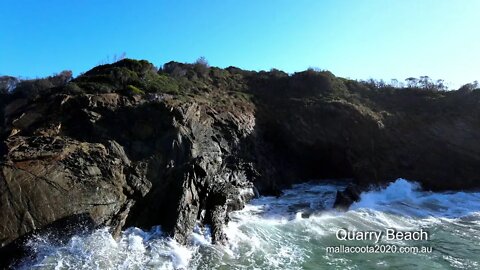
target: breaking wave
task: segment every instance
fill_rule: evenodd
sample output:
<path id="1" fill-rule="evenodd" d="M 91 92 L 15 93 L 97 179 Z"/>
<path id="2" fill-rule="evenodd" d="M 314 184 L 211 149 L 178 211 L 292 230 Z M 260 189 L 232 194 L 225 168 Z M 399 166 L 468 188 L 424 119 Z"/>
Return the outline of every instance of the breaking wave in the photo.
<path id="1" fill-rule="evenodd" d="M 339 212 L 332 209 L 336 192 L 346 187 L 342 182 L 314 182 L 296 185 L 286 190 L 281 197 L 262 197 L 255 199 L 242 210 L 230 214 L 231 220 L 225 230 L 229 239 L 227 246 L 212 245 L 209 227 L 196 227 L 188 245 L 182 246 L 164 234 L 159 226 L 148 231 L 132 228 L 126 229 L 118 240 L 113 239 L 107 228 L 99 229 L 90 234 L 78 235 L 63 244 L 54 244 L 46 237 L 33 238 L 28 244 L 35 252 L 35 256 L 22 264 L 20 269 L 321 269 L 480 269 L 480 192 L 446 192 L 438 193 L 422 191 L 417 183 L 399 179 L 385 188 L 362 193 L 360 201 L 353 204 L 347 212 Z M 429 232 L 429 241 L 416 241 L 396 240 L 391 243 L 400 246 L 431 246 L 433 251 L 427 254 L 335 254 L 326 252 L 326 247 L 350 244 L 337 239 L 335 235 L 340 228 L 361 231 L 382 231 L 389 227 L 398 230 L 415 230 L 422 229 Z M 356 245 L 373 244 L 367 241 L 359 241 Z"/>

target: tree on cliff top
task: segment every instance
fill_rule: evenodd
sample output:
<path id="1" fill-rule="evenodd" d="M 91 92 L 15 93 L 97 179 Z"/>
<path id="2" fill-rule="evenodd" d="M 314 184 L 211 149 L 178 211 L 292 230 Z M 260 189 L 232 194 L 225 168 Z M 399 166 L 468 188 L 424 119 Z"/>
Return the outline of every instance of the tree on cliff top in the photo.
<path id="1" fill-rule="evenodd" d="M 21 96 L 25 98 L 34 99 L 36 98 L 43 92 L 56 87 L 61 87 L 66 85 L 72 78 L 72 71 L 66 70 L 45 78 L 38 79 L 22 80 L 10 81 L 10 84 L 6 84 L 11 86 L 14 85 L 14 88 L 8 90 L 14 95 Z"/>
<path id="2" fill-rule="evenodd" d="M 15 88 L 19 81 L 19 79 L 15 77 L 9 76 L 1 76 L 0 79 L 0 94 L 7 94 L 9 93 Z"/>
<path id="3" fill-rule="evenodd" d="M 194 66 L 195 71 L 199 74 L 204 77 L 206 77 L 208 74 L 210 67 L 206 58 L 202 56 L 195 61 Z"/>

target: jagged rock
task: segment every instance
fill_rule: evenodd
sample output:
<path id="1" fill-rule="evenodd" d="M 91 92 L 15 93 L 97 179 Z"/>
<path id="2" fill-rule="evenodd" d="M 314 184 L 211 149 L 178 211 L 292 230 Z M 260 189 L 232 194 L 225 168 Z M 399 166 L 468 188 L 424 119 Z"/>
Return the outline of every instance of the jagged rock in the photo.
<path id="1" fill-rule="evenodd" d="M 127 184 L 123 169 L 127 164 L 114 161 L 114 156 L 108 154 L 103 144 L 79 142 L 65 137 L 16 137 L 9 139 L 9 148 L 8 161 L 1 166 L 0 177 L 0 221 L 0 233 L 3 245 L 8 243 L 17 237 L 36 229 L 41 228 L 59 219 L 81 213 L 89 213 L 95 224 L 103 224 L 119 213 L 127 202 L 127 195 L 122 192 Z"/>
<path id="2" fill-rule="evenodd" d="M 29 127 L 34 123 L 38 121 L 38 120 L 42 118 L 42 116 L 40 113 L 34 112 L 30 112 L 32 113 L 26 113 L 22 114 L 19 118 L 15 119 L 12 123 L 13 127 L 19 129 L 25 129 Z"/>
<path id="3" fill-rule="evenodd" d="M 225 225 L 227 217 L 227 210 L 225 205 L 213 205 L 209 210 L 209 223 L 211 226 L 212 233 L 211 231 L 212 239 L 213 243 L 226 244 L 228 239 L 223 229 L 224 224 Z"/>
<path id="4" fill-rule="evenodd" d="M 254 195 L 252 186 L 242 187 L 236 186 L 232 184 L 234 182 L 229 182 L 215 186 L 207 193 L 205 200 L 206 200 L 206 215 L 203 221 L 211 226 L 212 232 L 212 241 L 215 243 L 225 244 L 227 240 L 227 236 L 224 232 L 224 227 L 228 221 L 228 212 L 242 209 L 249 200 L 253 198 Z M 248 183 L 247 181 L 242 183 Z"/>
<path id="5" fill-rule="evenodd" d="M 336 196 L 336 198 L 333 207 L 337 209 L 344 210 L 348 209 L 349 208 L 351 204 L 360 200 L 361 189 L 358 186 L 350 184 L 342 191 L 337 191 Z"/>

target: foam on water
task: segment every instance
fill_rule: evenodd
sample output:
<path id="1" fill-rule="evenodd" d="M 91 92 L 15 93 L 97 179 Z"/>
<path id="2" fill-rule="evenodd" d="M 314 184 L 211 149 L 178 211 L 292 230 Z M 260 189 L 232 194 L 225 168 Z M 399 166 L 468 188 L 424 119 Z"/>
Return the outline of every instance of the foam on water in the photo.
<path id="1" fill-rule="evenodd" d="M 402 179 L 399 179 L 384 189 L 362 193 L 361 200 L 350 207 L 351 210 L 360 209 L 370 209 L 393 213 L 406 216 L 426 217 L 430 216 L 452 218 L 459 218 L 474 214 L 480 211 L 480 192 L 446 192 L 438 193 L 421 191 L 419 184 Z"/>
<path id="2" fill-rule="evenodd" d="M 158 226 L 149 231 L 144 231 L 137 228 L 130 228 L 123 232 L 119 240 L 114 239 L 107 228 L 98 229 L 91 234 L 74 236 L 66 244 L 54 245 L 45 238 L 39 237 L 31 240 L 27 245 L 33 248 L 37 253 L 36 260 L 26 262 L 19 268 L 24 269 L 143 269 L 147 268 L 158 269 L 186 269 L 195 249 L 180 245 L 172 239 L 165 236 Z"/>
<path id="3" fill-rule="evenodd" d="M 212 245 L 209 227 L 196 227 L 187 246 L 182 246 L 164 234 L 158 226 L 147 232 L 133 227 L 125 230 L 118 240 L 113 239 L 107 228 L 97 230 L 91 234 L 75 236 L 66 243 L 54 244 L 46 237 L 38 237 L 28 243 L 37 253 L 34 259 L 23 264 L 22 269 L 320 269 L 409 269 L 413 267 L 421 269 L 480 269 L 480 246 L 480 193 L 470 192 L 450 192 L 436 193 L 421 191 L 419 184 L 400 179 L 385 188 L 362 193 L 360 201 L 352 205 L 348 212 L 339 212 L 332 209 L 336 191 L 345 188 L 344 184 L 337 182 L 321 182 L 296 185 L 286 191 L 279 197 L 261 197 L 253 200 L 242 210 L 230 214 L 231 221 L 225 228 L 229 241 L 226 246 Z M 399 230 L 413 230 L 421 228 L 429 232 L 431 240 L 421 244 L 433 246 L 434 252 L 429 254 L 326 254 L 324 247 L 345 244 L 334 237 L 339 228 L 368 231 L 395 228 Z M 394 241 L 399 245 L 419 245 L 406 241 Z"/>

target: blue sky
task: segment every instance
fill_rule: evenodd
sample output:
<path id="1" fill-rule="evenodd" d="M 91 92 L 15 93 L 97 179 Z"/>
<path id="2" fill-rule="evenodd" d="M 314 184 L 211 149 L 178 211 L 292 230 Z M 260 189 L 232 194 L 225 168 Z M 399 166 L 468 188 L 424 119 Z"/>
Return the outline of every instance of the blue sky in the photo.
<path id="1" fill-rule="evenodd" d="M 78 74 L 124 51 L 129 58 L 146 59 L 157 65 L 173 60 L 183 62 L 192 62 L 202 55 L 214 66 L 226 67 L 231 65 L 253 70 L 268 70 L 274 67 L 291 73 L 311 67 L 327 69 L 340 76 L 358 79 L 405 79 L 406 77 L 428 75 L 434 79 L 443 78 L 454 87 L 480 78 L 479 66 L 480 54 L 480 1 L 474 0 L 309 0 L 239 0 L 191 1 L 181 0 L 171 1 L 73 0 L 69 1 L 1 0 L 0 15 L 0 74 L 34 78 L 49 75 L 67 68 Z"/>

